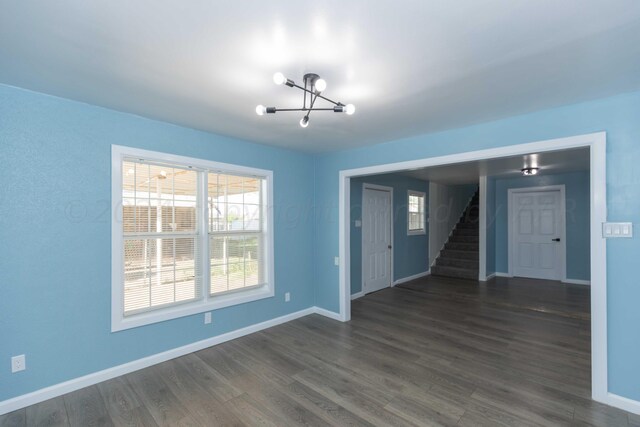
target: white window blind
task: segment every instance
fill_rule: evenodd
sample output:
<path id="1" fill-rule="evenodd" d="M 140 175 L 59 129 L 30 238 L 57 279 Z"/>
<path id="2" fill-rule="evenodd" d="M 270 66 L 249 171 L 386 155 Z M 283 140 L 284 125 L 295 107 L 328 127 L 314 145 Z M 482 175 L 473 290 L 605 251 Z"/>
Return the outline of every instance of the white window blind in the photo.
<path id="1" fill-rule="evenodd" d="M 267 207 L 270 196 L 272 173 L 267 171 L 123 147 L 114 146 L 112 171 L 114 211 L 112 257 L 114 263 L 112 286 L 112 330 L 120 330 L 208 310 L 256 300 L 273 296 L 273 215 Z"/>
<path id="2" fill-rule="evenodd" d="M 124 246 L 124 314 L 129 315 L 156 308 L 198 299 L 202 288 L 202 275 L 196 261 L 198 257 L 197 232 L 197 172 L 170 166 L 163 166 L 137 161 L 124 161 L 122 187 Z"/>
<path id="3" fill-rule="evenodd" d="M 425 232 L 425 193 L 413 191 L 408 191 L 408 234 L 421 234 Z"/>

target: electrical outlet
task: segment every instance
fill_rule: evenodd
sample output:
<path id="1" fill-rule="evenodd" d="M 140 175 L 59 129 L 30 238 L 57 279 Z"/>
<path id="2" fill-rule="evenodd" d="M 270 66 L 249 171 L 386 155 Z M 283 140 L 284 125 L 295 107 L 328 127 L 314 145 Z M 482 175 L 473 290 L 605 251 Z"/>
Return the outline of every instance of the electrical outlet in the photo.
<path id="1" fill-rule="evenodd" d="M 286 293 L 285 294 L 285 302 L 289 302 L 290 300 L 290 293 L 288 292 Z"/>
<path id="2" fill-rule="evenodd" d="M 11 358 L 11 363 L 12 373 L 14 373 L 25 370 L 26 368 L 26 359 L 24 354 L 22 355 L 15 356 Z"/>
<path id="3" fill-rule="evenodd" d="M 204 314 L 204 324 L 211 324 L 212 322 L 212 317 L 211 312 L 207 312 L 205 313 Z"/>

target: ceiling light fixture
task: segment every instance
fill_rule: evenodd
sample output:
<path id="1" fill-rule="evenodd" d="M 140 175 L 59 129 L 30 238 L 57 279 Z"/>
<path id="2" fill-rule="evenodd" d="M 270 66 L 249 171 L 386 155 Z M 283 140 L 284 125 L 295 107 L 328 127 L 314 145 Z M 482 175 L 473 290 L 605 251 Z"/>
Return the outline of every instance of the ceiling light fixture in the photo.
<path id="1" fill-rule="evenodd" d="M 521 169 L 521 172 L 523 176 L 532 176 L 537 174 L 539 170 L 539 168 L 535 167 L 529 167 Z"/>
<path id="2" fill-rule="evenodd" d="M 301 111 L 306 113 L 300 121 L 300 126 L 304 128 L 308 127 L 309 123 L 309 116 L 312 111 L 332 111 L 338 113 L 345 113 L 348 115 L 353 115 L 356 107 L 352 104 L 345 105 L 340 102 L 336 102 L 320 94 L 328 87 L 326 81 L 313 72 L 303 75 L 304 87 L 298 85 L 293 81 L 286 78 L 282 73 L 278 72 L 273 75 L 273 80 L 275 84 L 298 88 L 304 92 L 303 99 L 302 108 L 286 108 L 266 107 L 263 105 L 258 105 L 255 110 L 257 115 L 261 116 L 265 114 L 274 114 L 279 111 Z M 335 105 L 330 108 L 319 108 L 314 106 L 318 97 Z M 309 97 L 307 106 L 307 93 Z"/>

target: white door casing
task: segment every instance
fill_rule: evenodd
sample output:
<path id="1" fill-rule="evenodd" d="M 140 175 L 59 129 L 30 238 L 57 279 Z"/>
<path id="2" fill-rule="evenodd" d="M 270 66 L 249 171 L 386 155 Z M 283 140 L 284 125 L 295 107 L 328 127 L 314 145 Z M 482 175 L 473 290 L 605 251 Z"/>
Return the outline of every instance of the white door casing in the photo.
<path id="1" fill-rule="evenodd" d="M 392 188 L 368 184 L 364 184 L 363 190 L 362 213 L 362 272 L 363 290 L 365 294 L 377 291 L 391 286 L 392 278 L 392 203 Z"/>
<path id="2" fill-rule="evenodd" d="M 509 275 L 513 276 L 553 280 L 566 280 L 566 251 L 565 196 L 564 185 L 558 186 L 532 187 L 517 189 L 508 189 L 508 216 L 509 232 L 508 243 Z"/>

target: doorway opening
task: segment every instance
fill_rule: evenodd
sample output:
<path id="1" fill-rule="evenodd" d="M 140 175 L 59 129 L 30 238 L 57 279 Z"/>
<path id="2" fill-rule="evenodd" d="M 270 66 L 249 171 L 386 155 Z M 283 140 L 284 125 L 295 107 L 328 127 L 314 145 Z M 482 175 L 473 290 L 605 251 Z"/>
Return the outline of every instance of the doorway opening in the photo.
<path id="1" fill-rule="evenodd" d="M 340 319 L 347 322 L 351 316 L 351 268 L 350 251 L 351 245 L 349 229 L 350 222 L 350 185 L 352 179 L 374 175 L 405 172 L 475 162 L 481 165 L 485 161 L 534 154 L 538 155 L 575 149 L 584 148 L 588 154 L 589 162 L 589 190 L 588 194 L 589 208 L 589 242 L 588 246 L 590 265 L 589 269 L 591 313 L 591 393 L 593 399 L 608 404 L 607 393 L 606 278 L 606 244 L 601 235 L 601 224 L 606 221 L 606 133 L 598 133 L 503 147 L 478 151 L 347 170 L 340 171 L 340 213 L 339 217 L 340 223 L 340 266 Z M 480 265 L 479 280 L 486 280 L 499 275 L 509 276 L 510 272 L 487 271 L 487 253 L 479 259 Z M 484 237 L 482 231 L 479 236 L 479 244 L 486 247 L 488 237 L 485 230 Z M 480 184 L 481 191 L 487 179 L 486 175 L 481 177 Z M 479 221 L 487 223 L 487 210 Z M 485 210 L 487 201 L 480 198 L 480 205 L 485 204 Z"/>

